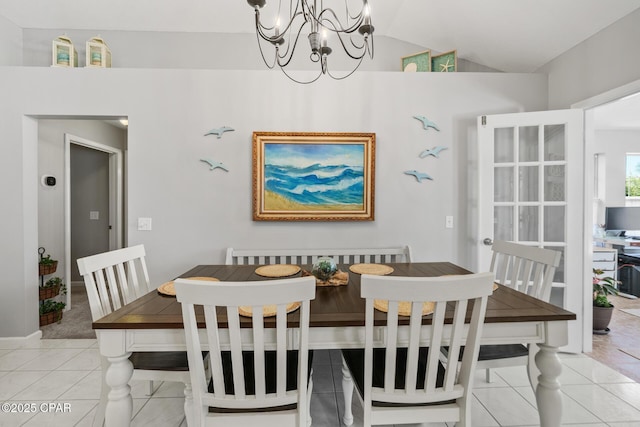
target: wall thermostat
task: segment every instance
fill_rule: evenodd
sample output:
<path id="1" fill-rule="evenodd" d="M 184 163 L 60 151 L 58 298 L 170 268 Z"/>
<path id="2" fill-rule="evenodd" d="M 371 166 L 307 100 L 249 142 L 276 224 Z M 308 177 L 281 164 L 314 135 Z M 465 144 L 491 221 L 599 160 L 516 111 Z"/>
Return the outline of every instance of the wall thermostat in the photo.
<path id="1" fill-rule="evenodd" d="M 47 175 L 43 175 L 41 179 L 42 185 L 51 187 L 56 185 L 56 178 L 53 176 Z"/>

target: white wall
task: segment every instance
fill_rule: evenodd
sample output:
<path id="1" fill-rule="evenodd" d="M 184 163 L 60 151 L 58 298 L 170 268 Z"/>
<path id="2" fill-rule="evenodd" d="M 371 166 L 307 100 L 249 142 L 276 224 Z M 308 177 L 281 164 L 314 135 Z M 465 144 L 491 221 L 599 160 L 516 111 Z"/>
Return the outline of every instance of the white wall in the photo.
<path id="1" fill-rule="evenodd" d="M 0 15 L 0 66 L 18 66 L 23 64 L 23 58 L 22 29 L 4 17 Z"/>
<path id="2" fill-rule="evenodd" d="M 484 114 L 542 110 L 547 103 L 545 75 L 476 73 L 359 73 L 344 82 L 321 81 L 309 86 L 294 85 L 278 72 L 260 71 L 160 70 L 108 70 L 23 67 L 0 69 L 0 92 L 16 102 L 0 104 L 0 124 L 7 156 L 0 157 L 0 169 L 3 179 L 3 201 L 13 208 L 0 220 L 0 232 L 4 240 L 0 252 L 10 259 L 5 269 L 7 294 L 25 292 L 23 299 L 3 303 L 0 336 L 23 336 L 37 329 L 36 309 L 37 217 L 26 211 L 37 204 L 36 142 L 37 136 L 27 116 L 128 116 L 128 244 L 145 243 L 152 280 L 157 285 L 200 263 L 221 263 L 226 246 L 245 248 L 286 247 L 346 247 L 412 245 L 417 261 L 451 261 L 468 266 L 468 195 L 474 167 L 467 148 L 475 146 L 476 116 Z M 279 223 L 251 221 L 251 134 L 256 131 L 373 132 L 377 133 L 375 221 L 363 223 Z M 426 132 L 412 115 L 425 115 L 439 124 L 441 132 Z M 220 139 L 203 136 L 208 129 L 226 124 L 236 129 Z M 434 177 L 434 181 L 419 183 L 402 172 L 409 169 L 423 170 Z M 225 162 L 230 171 L 210 170 L 198 160 L 204 156 Z M 438 145 L 448 146 L 439 159 L 417 157 L 422 150 Z M 153 217 L 153 231 L 137 231 L 137 217 Z M 27 326 L 10 321 L 18 312 L 31 319 Z M 454 215 L 456 228 L 444 229 L 445 215 Z"/>
<path id="3" fill-rule="evenodd" d="M 640 153 L 640 130 L 596 130 L 594 148 L 595 153 L 604 153 L 606 162 L 605 169 L 605 206 L 625 206 L 626 156 L 627 153 Z"/>
<path id="4" fill-rule="evenodd" d="M 640 39 L 640 8 L 541 67 L 537 72 L 548 74 L 549 78 L 549 109 L 557 109 L 568 108 L 573 104 L 640 79 L 640 57 L 637 53 Z"/>

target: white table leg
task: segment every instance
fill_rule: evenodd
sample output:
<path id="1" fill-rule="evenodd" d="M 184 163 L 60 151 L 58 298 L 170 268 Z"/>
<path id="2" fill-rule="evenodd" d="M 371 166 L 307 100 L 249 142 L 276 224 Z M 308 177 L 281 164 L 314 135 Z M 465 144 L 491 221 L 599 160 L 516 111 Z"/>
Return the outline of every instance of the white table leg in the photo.
<path id="1" fill-rule="evenodd" d="M 562 364 L 557 354 L 558 347 L 540 343 L 538 352 L 535 357 L 535 362 L 540 372 L 538 379 L 538 384 L 536 390 L 536 398 L 540 420 L 540 427 L 559 427 L 561 424 L 562 412 L 562 395 L 560 391 L 560 383 L 558 380 L 562 370 Z"/>
<path id="2" fill-rule="evenodd" d="M 353 422 L 352 403 L 352 399 L 354 386 L 350 371 L 346 364 L 344 358 L 342 358 L 342 386 L 344 401 L 344 411 L 343 422 L 345 426 L 350 426 Z"/>
<path id="3" fill-rule="evenodd" d="M 133 373 L 133 365 L 128 359 L 131 353 L 126 353 L 120 356 L 108 357 L 109 365 L 105 377 L 106 382 L 109 386 L 108 399 L 105 414 L 105 427 L 114 427 L 129 426 L 131 421 L 132 413 L 132 402 L 131 389 L 129 382 Z"/>

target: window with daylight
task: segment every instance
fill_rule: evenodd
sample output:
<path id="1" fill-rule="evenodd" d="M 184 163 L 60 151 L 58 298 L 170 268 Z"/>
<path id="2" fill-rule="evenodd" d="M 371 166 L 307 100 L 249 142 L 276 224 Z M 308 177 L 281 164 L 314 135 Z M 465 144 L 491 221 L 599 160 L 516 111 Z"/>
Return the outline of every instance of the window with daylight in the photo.
<path id="1" fill-rule="evenodd" d="M 626 171 L 625 194 L 625 206 L 640 206 L 640 153 L 626 154 Z"/>

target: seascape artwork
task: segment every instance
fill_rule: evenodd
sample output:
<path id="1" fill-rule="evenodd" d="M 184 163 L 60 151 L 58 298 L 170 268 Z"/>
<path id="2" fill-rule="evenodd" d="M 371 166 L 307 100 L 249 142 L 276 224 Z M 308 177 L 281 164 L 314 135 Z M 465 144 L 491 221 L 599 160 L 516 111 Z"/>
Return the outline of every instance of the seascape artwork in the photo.
<path id="1" fill-rule="evenodd" d="M 264 209 L 271 211 L 362 211 L 365 203 L 365 184 L 364 179 L 365 157 L 365 146 L 361 144 L 331 144 L 313 143 L 309 144 L 291 143 L 265 143 L 264 148 Z"/>

